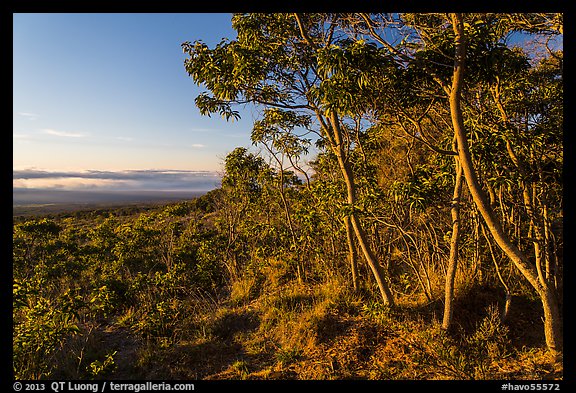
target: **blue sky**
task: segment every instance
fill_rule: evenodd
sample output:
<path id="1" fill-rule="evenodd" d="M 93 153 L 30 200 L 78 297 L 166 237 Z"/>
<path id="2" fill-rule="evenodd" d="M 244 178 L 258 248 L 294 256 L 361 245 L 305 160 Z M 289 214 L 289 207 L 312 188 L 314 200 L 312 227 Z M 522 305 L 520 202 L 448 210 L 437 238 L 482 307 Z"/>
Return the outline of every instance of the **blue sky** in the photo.
<path id="1" fill-rule="evenodd" d="M 183 41 L 202 40 L 212 47 L 224 37 L 233 39 L 237 36 L 231 26 L 231 14 L 59 14 L 55 13 L 35 14 L 13 14 L 13 168 L 16 173 L 67 171 L 80 175 L 86 171 L 117 172 L 150 170 L 163 171 L 220 171 L 224 157 L 237 146 L 249 147 L 251 124 L 256 115 L 247 109 L 239 122 L 227 122 L 217 116 L 210 118 L 200 115 L 194 103 L 195 97 L 202 91 L 187 74 L 183 64 L 185 57 L 180 46 Z M 76 176 L 75 179 L 57 180 L 58 187 L 85 187 L 98 184 L 98 179 L 91 176 Z M 15 179 L 15 187 L 50 187 L 48 176 Z"/>
<path id="2" fill-rule="evenodd" d="M 240 110 L 243 119 L 235 122 L 227 122 L 216 115 L 210 118 L 200 115 L 193 101 L 203 88 L 195 85 L 184 69 L 185 55 L 180 47 L 182 42 L 200 40 L 212 47 L 224 38 L 235 39 L 236 33 L 231 26 L 231 14 L 137 13 L 80 13 L 13 14 L 13 171 L 15 188 L 92 189 L 96 188 L 115 189 L 183 189 L 188 183 L 194 188 L 195 178 L 205 187 L 208 180 L 217 183 L 224 157 L 237 146 L 251 147 L 250 132 L 253 122 L 258 116 L 254 109 Z M 519 44 L 527 37 L 513 36 L 508 44 Z"/>

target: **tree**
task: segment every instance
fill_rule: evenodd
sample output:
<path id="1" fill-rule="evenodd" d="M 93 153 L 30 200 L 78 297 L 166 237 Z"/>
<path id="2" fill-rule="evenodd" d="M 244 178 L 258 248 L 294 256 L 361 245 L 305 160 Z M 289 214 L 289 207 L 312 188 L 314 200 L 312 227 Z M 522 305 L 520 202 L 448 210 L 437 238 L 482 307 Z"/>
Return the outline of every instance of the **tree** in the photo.
<path id="1" fill-rule="evenodd" d="M 238 147 L 227 155 L 225 161 L 225 171 L 222 180 L 222 192 L 218 201 L 218 214 L 221 219 L 219 223 L 223 224 L 222 232 L 226 233 L 225 240 L 226 244 L 224 253 L 231 264 L 228 268 L 231 277 L 236 277 L 241 267 L 239 261 L 245 252 L 246 245 L 243 241 L 248 228 L 253 228 L 253 223 L 260 218 L 256 213 L 255 206 L 261 206 L 270 203 L 269 196 L 269 188 L 274 176 L 273 172 L 263 158 L 249 152 L 246 148 Z"/>
<path id="2" fill-rule="evenodd" d="M 457 159 L 455 159 L 456 163 L 456 171 L 453 197 L 451 209 L 452 227 L 452 231 L 450 245 L 450 253 L 445 283 L 445 290 L 444 311 L 442 327 L 447 331 L 450 327 L 452 322 L 453 306 L 452 302 L 454 294 L 454 282 L 458 261 L 458 254 L 460 223 L 460 204 L 462 184 L 463 183 L 462 168 Z"/>
<path id="3" fill-rule="evenodd" d="M 456 174 L 460 164 L 474 203 L 496 242 L 537 292 L 543 304 L 546 341 L 551 352 L 561 351 L 560 321 L 554 283 L 554 262 L 549 213 L 554 210 L 543 195 L 556 195 L 561 184 L 558 148 L 562 127 L 561 104 L 561 73 L 562 53 L 549 50 L 548 65 L 557 63 L 546 82 L 534 77 L 538 72 L 527 73 L 526 56 L 507 47 L 503 42 L 511 31 L 524 31 L 552 36 L 563 32 L 561 14 L 472 14 L 447 16 L 443 14 L 360 14 L 348 16 L 348 24 L 354 37 L 369 36 L 391 55 L 390 59 L 398 65 L 395 84 L 377 72 L 371 83 L 380 94 L 371 94 L 380 98 L 373 105 L 381 120 L 389 122 L 395 111 L 399 123 L 409 136 L 425 144 L 437 153 L 457 156 Z M 508 203 L 513 205 L 518 219 L 513 219 L 518 247 L 504 228 L 505 221 L 497 216 L 483 189 L 483 184 L 488 190 L 493 202 L 495 198 L 493 187 L 497 180 L 510 189 Z M 435 129 L 445 136 L 444 141 L 456 139 L 457 151 L 431 143 L 430 131 Z M 445 324 L 449 323 L 453 270 L 449 269 L 446 282 L 446 305 Z M 532 240 L 534 252 L 531 259 L 519 248 L 523 246 L 521 231 Z M 542 105 L 533 105 L 527 97 L 539 96 Z M 396 34 L 398 44 L 392 45 L 384 38 Z M 441 131 L 442 124 L 454 129 L 452 135 Z M 551 143 L 545 149 L 541 142 L 544 138 Z M 522 81 L 532 79 L 531 88 Z M 389 62 L 380 67 L 390 71 Z M 454 253 L 452 248 L 450 262 L 452 266 Z M 440 114 L 439 119 L 429 115 Z M 476 240 L 479 232 L 476 226 Z"/>
<path id="4" fill-rule="evenodd" d="M 292 216 L 291 209 L 286 193 L 287 186 L 299 184 L 299 180 L 292 172 L 285 169 L 285 159 L 288 159 L 292 169 L 296 169 L 305 176 L 309 186 L 309 179 L 307 174 L 298 164 L 300 157 L 308 152 L 307 147 L 311 142 L 294 134 L 294 127 L 299 126 L 305 126 L 309 123 L 306 115 L 297 117 L 294 113 L 276 108 L 265 109 L 263 119 L 255 121 L 251 138 L 254 144 L 262 144 L 277 165 L 278 181 L 278 189 L 292 242 L 291 249 L 296 256 L 297 273 L 300 281 L 305 273 L 302 263 L 303 250 L 299 247 L 298 237 Z"/>
<path id="5" fill-rule="evenodd" d="M 202 42 L 183 43 L 183 49 L 189 56 L 185 63 L 186 70 L 196 83 L 205 85 L 212 94 L 203 93 L 195 99 L 202 114 L 220 113 L 226 119 L 238 117 L 238 113 L 232 109 L 234 105 L 248 103 L 259 104 L 269 108 L 278 108 L 294 113 L 300 127 L 313 128 L 313 119 L 320 132 L 316 131 L 335 155 L 346 185 L 348 212 L 351 224 L 363 254 L 373 273 L 385 303 L 394 305 L 394 300 L 381 266 L 369 244 L 365 230 L 355 210 L 357 188 L 349 157 L 352 141 L 344 124 L 346 116 L 358 116 L 352 86 L 362 86 L 363 79 L 378 55 L 373 48 L 357 42 L 351 42 L 337 33 L 337 16 L 320 14 L 302 16 L 295 14 L 249 14 L 233 16 L 232 24 L 238 33 L 237 41 L 223 41 L 211 50 Z M 354 62 L 357 72 L 349 74 L 348 61 Z"/>
<path id="6" fill-rule="evenodd" d="M 460 14 L 452 14 L 451 19 L 454 34 L 455 52 L 453 78 L 449 99 L 454 131 L 458 144 L 458 152 L 464 175 L 473 199 L 496 242 L 530 283 L 539 295 L 543 305 L 546 342 L 549 350 L 555 354 L 562 351 L 561 323 L 558 305 L 555 293 L 550 283 L 542 274 L 539 265 L 534 266 L 528 260 L 525 254 L 513 244 L 503 230 L 501 222 L 497 219 L 478 180 L 468 145 L 468 141 L 461 105 L 461 97 L 465 72 L 464 67 L 466 56 L 466 31 L 464 25 L 464 17 Z"/>

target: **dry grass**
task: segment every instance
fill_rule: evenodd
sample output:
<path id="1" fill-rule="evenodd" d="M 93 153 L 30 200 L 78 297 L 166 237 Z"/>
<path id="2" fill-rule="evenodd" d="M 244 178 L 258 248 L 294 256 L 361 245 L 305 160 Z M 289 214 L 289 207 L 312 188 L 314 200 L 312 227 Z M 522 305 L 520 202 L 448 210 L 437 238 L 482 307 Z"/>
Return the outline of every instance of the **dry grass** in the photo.
<path id="1" fill-rule="evenodd" d="M 563 371 L 562 365 L 552 360 L 544 348 L 543 338 L 536 333 L 542 327 L 526 322 L 537 319 L 538 308 L 524 299 L 515 299 L 522 312 L 511 313 L 508 324 L 501 324 L 498 313 L 500 293 L 489 288 L 469 288 L 462 290 L 455 306 L 454 331 L 448 334 L 440 328 L 442 302 L 427 303 L 424 298 L 399 298 L 399 308 L 391 310 L 379 303 L 374 295 L 354 293 L 345 279 L 335 276 L 323 282 L 302 284 L 286 278 L 284 272 L 269 268 L 268 275 L 245 277 L 234 283 L 228 297 L 218 300 L 203 298 L 188 299 L 182 302 L 181 319 L 172 323 L 178 326 L 169 337 L 152 337 L 137 339 L 124 328 L 112 327 L 107 330 L 96 330 L 86 343 L 71 343 L 75 353 L 79 353 L 83 344 L 94 359 L 102 358 L 107 350 L 116 350 L 114 371 L 105 378 L 178 379 L 182 380 L 197 379 L 292 379 L 321 380 L 344 379 L 386 380 L 471 379 L 561 379 Z M 118 320 L 124 323 L 130 319 L 129 315 Z M 73 361 L 67 368 L 77 367 Z"/>

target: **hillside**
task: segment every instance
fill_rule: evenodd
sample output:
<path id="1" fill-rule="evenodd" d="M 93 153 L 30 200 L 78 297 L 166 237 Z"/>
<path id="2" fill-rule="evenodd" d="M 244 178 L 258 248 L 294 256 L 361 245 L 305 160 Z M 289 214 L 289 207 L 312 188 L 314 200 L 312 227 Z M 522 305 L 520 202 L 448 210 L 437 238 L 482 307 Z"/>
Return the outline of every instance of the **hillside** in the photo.
<path id="1" fill-rule="evenodd" d="M 524 295 L 514 297 L 512 311 L 504 324 L 500 319 L 504 299 L 502 290 L 485 284 L 462 283 L 458 288 L 453 331 L 448 335 L 441 329 L 442 299 L 439 293 L 430 301 L 415 291 L 409 294 L 396 293 L 399 303 L 393 311 L 378 301 L 377 288 L 370 284 L 355 292 L 344 274 L 334 271 L 312 274 L 312 265 L 306 278 L 299 281 L 294 271 L 281 258 L 261 256 L 230 278 L 209 247 L 216 239 L 213 212 L 205 210 L 208 204 L 203 198 L 187 203 L 171 204 L 145 212 L 128 213 L 119 209 L 72 219 L 63 215 L 49 219 L 33 218 L 15 226 L 15 370 L 19 378 L 98 379 L 358 379 L 561 379 L 562 365 L 553 361 L 546 352 L 537 302 Z M 18 264 L 33 255 L 41 256 L 36 265 Z M 44 237 L 42 243 L 29 242 L 31 233 Z"/>

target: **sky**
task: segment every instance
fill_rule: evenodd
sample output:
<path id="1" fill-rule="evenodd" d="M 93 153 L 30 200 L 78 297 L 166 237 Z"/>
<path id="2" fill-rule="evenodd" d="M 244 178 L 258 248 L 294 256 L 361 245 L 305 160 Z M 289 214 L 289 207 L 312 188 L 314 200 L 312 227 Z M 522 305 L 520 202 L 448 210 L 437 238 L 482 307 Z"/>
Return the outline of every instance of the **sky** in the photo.
<path id="1" fill-rule="evenodd" d="M 240 121 L 228 122 L 216 115 L 211 117 L 201 116 L 193 101 L 205 88 L 195 85 L 184 69 L 185 55 L 180 47 L 183 42 L 201 40 L 212 48 L 224 38 L 235 39 L 236 33 L 231 26 L 231 14 L 173 13 L 39 13 L 14 13 L 13 19 L 13 189 L 103 190 L 158 190 L 211 189 L 218 185 L 225 156 L 237 146 L 251 147 L 250 134 L 253 122 L 259 116 L 254 109 L 238 108 L 242 117 Z M 521 42 L 527 37 L 516 36 L 514 40 Z"/>
<path id="2" fill-rule="evenodd" d="M 183 42 L 201 40 L 212 47 L 224 38 L 234 39 L 237 35 L 231 26 L 231 14 L 168 14 L 130 14 L 18 13 L 13 15 L 13 188 L 52 188 L 65 189 L 122 188 L 180 189 L 196 175 L 204 180 L 211 176 L 217 181 L 225 156 L 237 146 L 251 147 L 250 130 L 256 115 L 249 110 L 241 111 L 242 120 L 228 123 L 218 116 L 201 116 L 194 103 L 195 97 L 205 89 L 195 84 L 184 68 L 185 55 L 180 47 Z"/>

